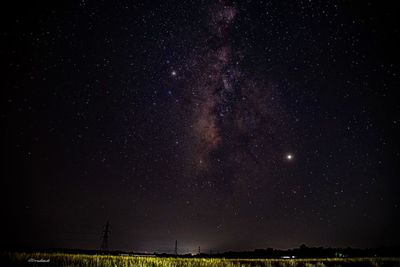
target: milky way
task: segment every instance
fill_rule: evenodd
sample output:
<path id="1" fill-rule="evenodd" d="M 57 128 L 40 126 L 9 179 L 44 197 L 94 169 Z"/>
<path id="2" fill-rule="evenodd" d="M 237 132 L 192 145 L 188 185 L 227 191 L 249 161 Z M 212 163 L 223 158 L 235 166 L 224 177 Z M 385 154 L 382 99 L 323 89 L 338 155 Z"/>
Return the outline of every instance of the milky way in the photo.
<path id="1" fill-rule="evenodd" d="M 234 6 L 227 6 L 222 3 L 220 3 L 210 8 L 210 22 L 209 27 L 212 34 L 206 41 L 206 54 L 199 57 L 202 61 L 193 77 L 195 85 L 192 89 L 191 94 L 193 109 L 193 132 L 198 140 L 198 146 L 195 150 L 198 154 L 198 164 L 206 166 L 209 164 L 209 158 L 210 154 L 217 149 L 223 141 L 221 134 L 224 118 L 230 114 L 232 107 L 231 101 L 234 96 L 234 78 L 241 74 L 232 68 L 234 54 L 233 56 L 229 40 L 229 30 L 235 16 L 236 10 Z"/>
<path id="2" fill-rule="evenodd" d="M 202 46 L 200 51 L 195 54 L 190 64 L 191 73 L 186 85 L 187 95 L 190 105 L 189 110 L 191 121 L 187 134 L 191 137 L 191 141 L 187 143 L 188 163 L 194 167 L 189 169 L 192 175 L 199 171 L 203 180 L 211 181 L 228 193 L 229 201 L 238 194 L 250 195 L 250 190 L 273 178 L 268 171 L 277 167 L 277 156 L 281 151 L 285 136 L 281 123 L 284 115 L 283 109 L 279 102 L 279 98 L 272 80 L 258 80 L 241 66 L 246 53 L 243 49 L 235 48 L 232 44 L 231 36 L 237 11 L 235 5 L 222 0 L 208 7 L 208 34 L 201 40 Z M 258 177 L 263 176 L 262 182 Z"/>

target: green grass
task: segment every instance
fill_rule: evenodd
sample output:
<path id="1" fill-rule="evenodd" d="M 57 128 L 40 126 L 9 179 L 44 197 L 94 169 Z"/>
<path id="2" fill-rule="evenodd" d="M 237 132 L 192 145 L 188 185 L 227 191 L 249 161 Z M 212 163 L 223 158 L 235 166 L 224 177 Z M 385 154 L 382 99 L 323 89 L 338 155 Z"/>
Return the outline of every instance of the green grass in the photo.
<path id="1" fill-rule="evenodd" d="M 0 254 L 0 266 L 26 266 L 35 267 L 39 266 L 48 267 L 52 266 L 63 267 L 87 267 L 128 267 L 132 266 L 145 267 L 176 267 L 180 266 L 187 267 L 207 267 L 211 266 L 222 267 L 303 267 L 328 267 L 351 266 L 374 266 L 372 267 L 396 266 L 400 267 L 400 258 L 339 258 L 317 259 L 229 259 L 207 258 L 163 258 L 151 257 L 129 256 L 89 255 L 56 253 L 14 253 L 6 252 Z M 38 259 L 50 259 L 50 263 L 28 263 L 29 258 Z"/>

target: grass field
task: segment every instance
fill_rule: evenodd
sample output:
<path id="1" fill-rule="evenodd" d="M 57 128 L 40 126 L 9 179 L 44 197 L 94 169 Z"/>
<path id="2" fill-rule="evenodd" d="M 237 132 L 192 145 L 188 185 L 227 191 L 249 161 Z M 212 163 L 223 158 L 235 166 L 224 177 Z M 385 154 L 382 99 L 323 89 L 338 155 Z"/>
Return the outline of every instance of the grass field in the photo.
<path id="1" fill-rule="evenodd" d="M 210 266 L 225 267 L 270 267 L 274 266 L 285 267 L 326 267 L 330 266 L 334 267 L 345 266 L 372 266 L 376 267 L 385 266 L 396 266 L 400 267 L 400 258 L 340 258 L 318 259 L 236 259 L 190 258 L 168 258 L 128 256 L 90 255 L 55 253 L 0 253 L 0 266 L 28 266 L 35 267 L 39 266 L 48 267 L 52 266 L 69 267 L 81 266 L 98 267 L 114 267 L 118 266 L 125 267 L 135 266 L 144 267 L 176 267 L 180 266 L 187 267 L 206 267 Z M 45 262 L 34 262 L 34 260 L 39 260 L 41 259 Z"/>

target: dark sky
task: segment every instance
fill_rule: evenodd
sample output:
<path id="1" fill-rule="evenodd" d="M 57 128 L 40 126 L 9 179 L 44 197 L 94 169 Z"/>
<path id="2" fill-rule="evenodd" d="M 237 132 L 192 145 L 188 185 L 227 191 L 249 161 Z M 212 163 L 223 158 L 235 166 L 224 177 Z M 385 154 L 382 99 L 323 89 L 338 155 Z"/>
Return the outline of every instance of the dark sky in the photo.
<path id="1" fill-rule="evenodd" d="M 177 238 L 180 252 L 219 250 L 240 250 L 271 247 L 292 248 L 304 243 L 310 246 L 348 246 L 369 247 L 400 244 L 399 149 L 400 106 L 396 92 L 400 89 L 398 60 L 399 36 L 399 9 L 388 1 L 231 1 L 216 0 L 82 1 L 29 1 L 17 1 L 2 7 L 1 29 L 1 55 L 3 67 L 1 98 L 1 139 L 2 145 L 1 192 L 4 227 L 0 243 L 6 247 L 63 247 L 96 249 L 100 246 L 102 228 L 108 219 L 111 225 L 110 249 L 172 252 Z"/>

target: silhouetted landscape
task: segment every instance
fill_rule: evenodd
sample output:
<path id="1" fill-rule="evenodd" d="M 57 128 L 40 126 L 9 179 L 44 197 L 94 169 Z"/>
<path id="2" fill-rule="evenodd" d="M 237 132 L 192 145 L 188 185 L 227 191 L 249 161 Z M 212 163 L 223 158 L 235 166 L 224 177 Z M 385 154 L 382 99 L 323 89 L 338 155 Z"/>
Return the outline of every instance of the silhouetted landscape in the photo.
<path id="1" fill-rule="evenodd" d="M 74 249 L 65 249 L 59 248 L 36 250 L 38 249 L 12 249 L 11 252 L 23 252 L 32 253 L 36 252 L 49 253 L 86 254 L 91 255 L 151 255 L 159 257 L 208 258 L 230 258 L 257 259 L 290 257 L 294 256 L 296 258 L 328 258 L 381 257 L 400 257 L 400 247 L 391 247 L 369 248 L 365 249 L 359 248 L 334 248 L 312 247 L 307 247 L 306 245 L 302 245 L 298 248 L 283 250 L 270 248 L 262 249 L 256 249 L 252 251 L 234 251 L 203 253 L 176 254 L 160 253 L 155 252 L 151 253 L 145 253 L 130 251 L 122 251 L 118 250 L 112 251 L 90 250 Z M 8 251 L 5 248 L 4 251 Z"/>

